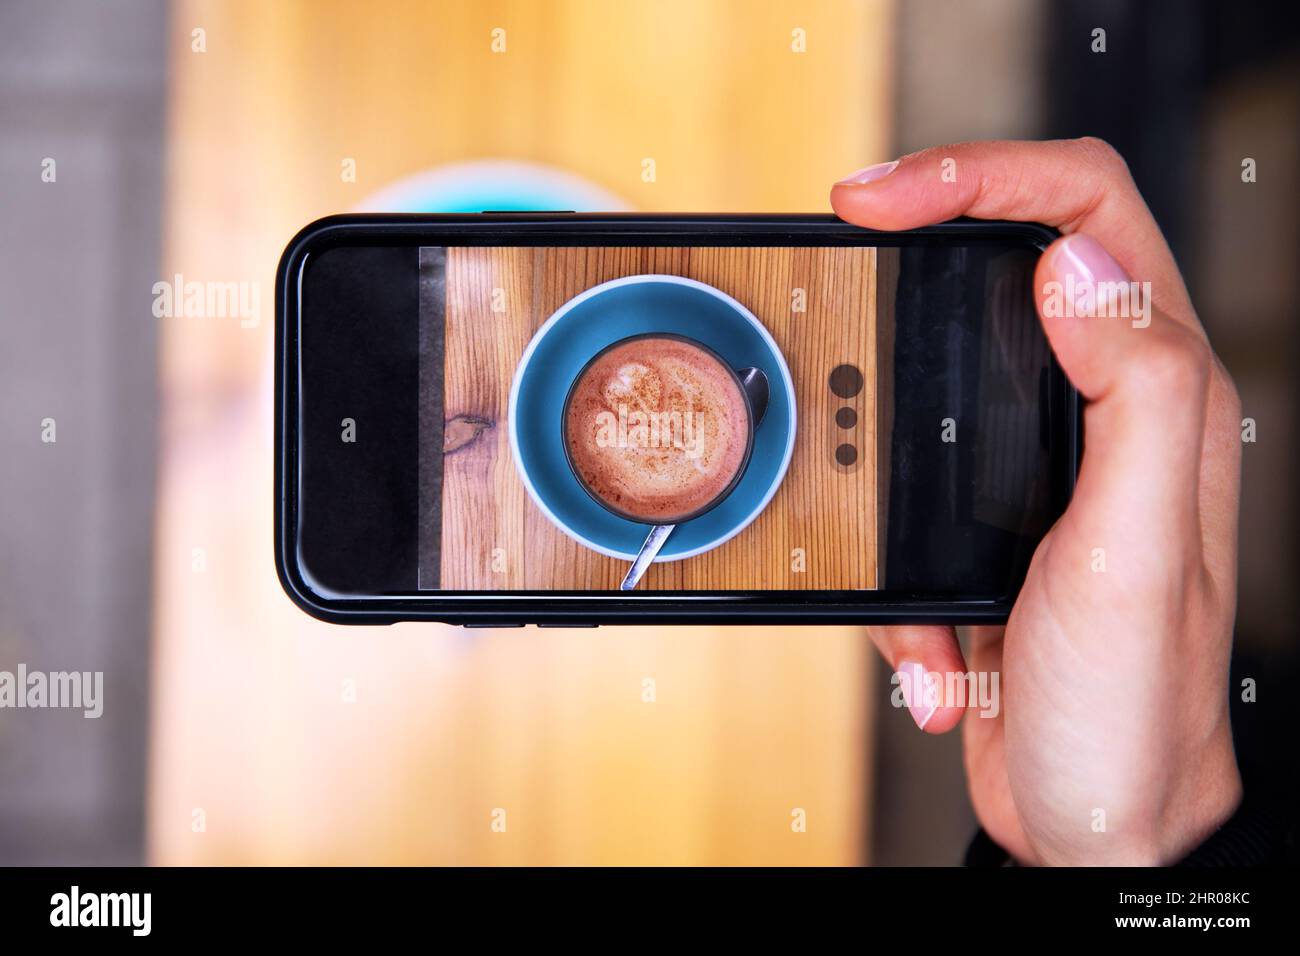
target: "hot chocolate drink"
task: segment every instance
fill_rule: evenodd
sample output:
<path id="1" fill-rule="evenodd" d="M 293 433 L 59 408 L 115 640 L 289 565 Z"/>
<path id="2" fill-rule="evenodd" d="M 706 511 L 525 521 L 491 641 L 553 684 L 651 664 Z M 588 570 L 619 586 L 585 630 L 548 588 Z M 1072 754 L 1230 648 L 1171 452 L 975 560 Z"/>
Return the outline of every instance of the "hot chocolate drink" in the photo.
<path id="1" fill-rule="evenodd" d="M 575 474 L 591 494 L 610 509 L 633 520 L 654 524 L 674 524 L 707 508 L 729 490 L 748 457 L 752 435 L 749 404 L 735 373 L 710 351 L 683 338 L 656 335 L 636 337 L 617 343 L 593 359 L 572 385 L 564 412 L 564 439 Z"/>

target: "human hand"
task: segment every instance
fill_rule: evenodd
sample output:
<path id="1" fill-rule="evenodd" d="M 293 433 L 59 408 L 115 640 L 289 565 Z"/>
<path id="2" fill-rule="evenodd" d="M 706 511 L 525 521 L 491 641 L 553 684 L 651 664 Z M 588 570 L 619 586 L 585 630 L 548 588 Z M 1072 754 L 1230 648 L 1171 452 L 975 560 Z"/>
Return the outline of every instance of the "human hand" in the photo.
<path id="1" fill-rule="evenodd" d="M 857 174 L 831 189 L 835 212 L 850 223 L 885 230 L 912 228 L 961 216 L 1043 222 L 1064 233 L 1039 260 L 1034 282 L 1040 317 L 1057 360 L 1085 399 L 1085 452 L 1073 500 L 1038 547 L 1006 628 L 973 628 L 968 668 L 952 626 L 872 627 L 871 637 L 895 671 L 933 673 L 1001 671 L 1002 702 L 996 718 L 970 714 L 963 727 L 966 773 L 975 812 L 988 834 L 1020 862 L 1050 864 L 1167 864 L 1184 857 L 1235 811 L 1242 794 L 1229 725 L 1227 682 L 1235 611 L 1241 410 L 1235 387 L 1208 344 L 1172 255 L 1119 155 L 1101 140 L 1041 142 L 980 142 L 926 150 Z M 1045 286 L 1071 276 L 1078 283 L 1151 282 L 1150 324 L 1140 328 L 1126 318 L 1091 317 L 1044 315 Z M 925 733 L 944 733 L 961 721 L 965 708 L 913 698 L 910 709 Z M 948 158 L 955 162 L 955 182 L 940 175 Z"/>

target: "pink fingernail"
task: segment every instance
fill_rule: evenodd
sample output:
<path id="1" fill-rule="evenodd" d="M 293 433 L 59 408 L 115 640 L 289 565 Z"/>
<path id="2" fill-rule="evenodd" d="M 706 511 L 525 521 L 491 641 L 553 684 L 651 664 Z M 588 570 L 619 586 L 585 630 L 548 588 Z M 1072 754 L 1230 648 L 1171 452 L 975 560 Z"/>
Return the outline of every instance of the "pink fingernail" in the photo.
<path id="1" fill-rule="evenodd" d="M 839 184 L 864 184 L 881 179 L 890 174 L 899 164 L 899 159 L 893 161 L 876 164 L 857 171 L 839 182 Z"/>
<path id="2" fill-rule="evenodd" d="M 1076 280 L 1094 283 L 1128 281 L 1129 277 L 1118 263 L 1099 242 L 1085 234 L 1076 233 L 1067 237 L 1058 248 L 1057 272 L 1073 274 Z"/>
<path id="3" fill-rule="evenodd" d="M 928 692 L 925 669 L 921 663 L 916 661 L 904 660 L 899 665 L 897 672 L 904 699 L 910 713 L 919 729 L 923 730 L 937 710 L 937 704 Z"/>

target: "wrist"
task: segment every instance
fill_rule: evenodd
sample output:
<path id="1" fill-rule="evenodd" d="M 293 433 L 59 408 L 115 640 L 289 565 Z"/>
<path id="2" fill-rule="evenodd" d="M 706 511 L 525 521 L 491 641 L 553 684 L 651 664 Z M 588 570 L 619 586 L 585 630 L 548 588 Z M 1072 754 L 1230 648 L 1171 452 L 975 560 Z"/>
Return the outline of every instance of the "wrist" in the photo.
<path id="1" fill-rule="evenodd" d="M 1243 787 L 1229 731 L 1225 730 L 1209 753 L 1203 754 L 1194 762 L 1195 770 L 1184 785 L 1176 790 L 1166 809 L 1161 841 L 1156 849 L 1155 865 L 1173 865 L 1183 860 L 1233 817 L 1243 803 Z"/>

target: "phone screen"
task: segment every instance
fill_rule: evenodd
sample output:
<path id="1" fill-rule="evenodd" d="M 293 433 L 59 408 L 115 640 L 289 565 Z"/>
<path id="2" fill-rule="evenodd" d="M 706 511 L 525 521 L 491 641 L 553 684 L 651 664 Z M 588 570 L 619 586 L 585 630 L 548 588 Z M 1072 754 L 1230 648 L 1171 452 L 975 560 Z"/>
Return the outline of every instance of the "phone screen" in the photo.
<path id="1" fill-rule="evenodd" d="M 651 528 L 672 528 L 634 591 L 697 594 L 798 591 L 999 597 L 1018 588 L 1034 548 L 1063 506 L 1055 409 L 1062 383 L 1034 310 L 1031 281 L 1038 251 L 1024 243 L 985 241 L 881 245 L 343 245 L 308 256 L 300 279 L 298 556 L 314 588 L 340 594 L 617 592 Z"/>

